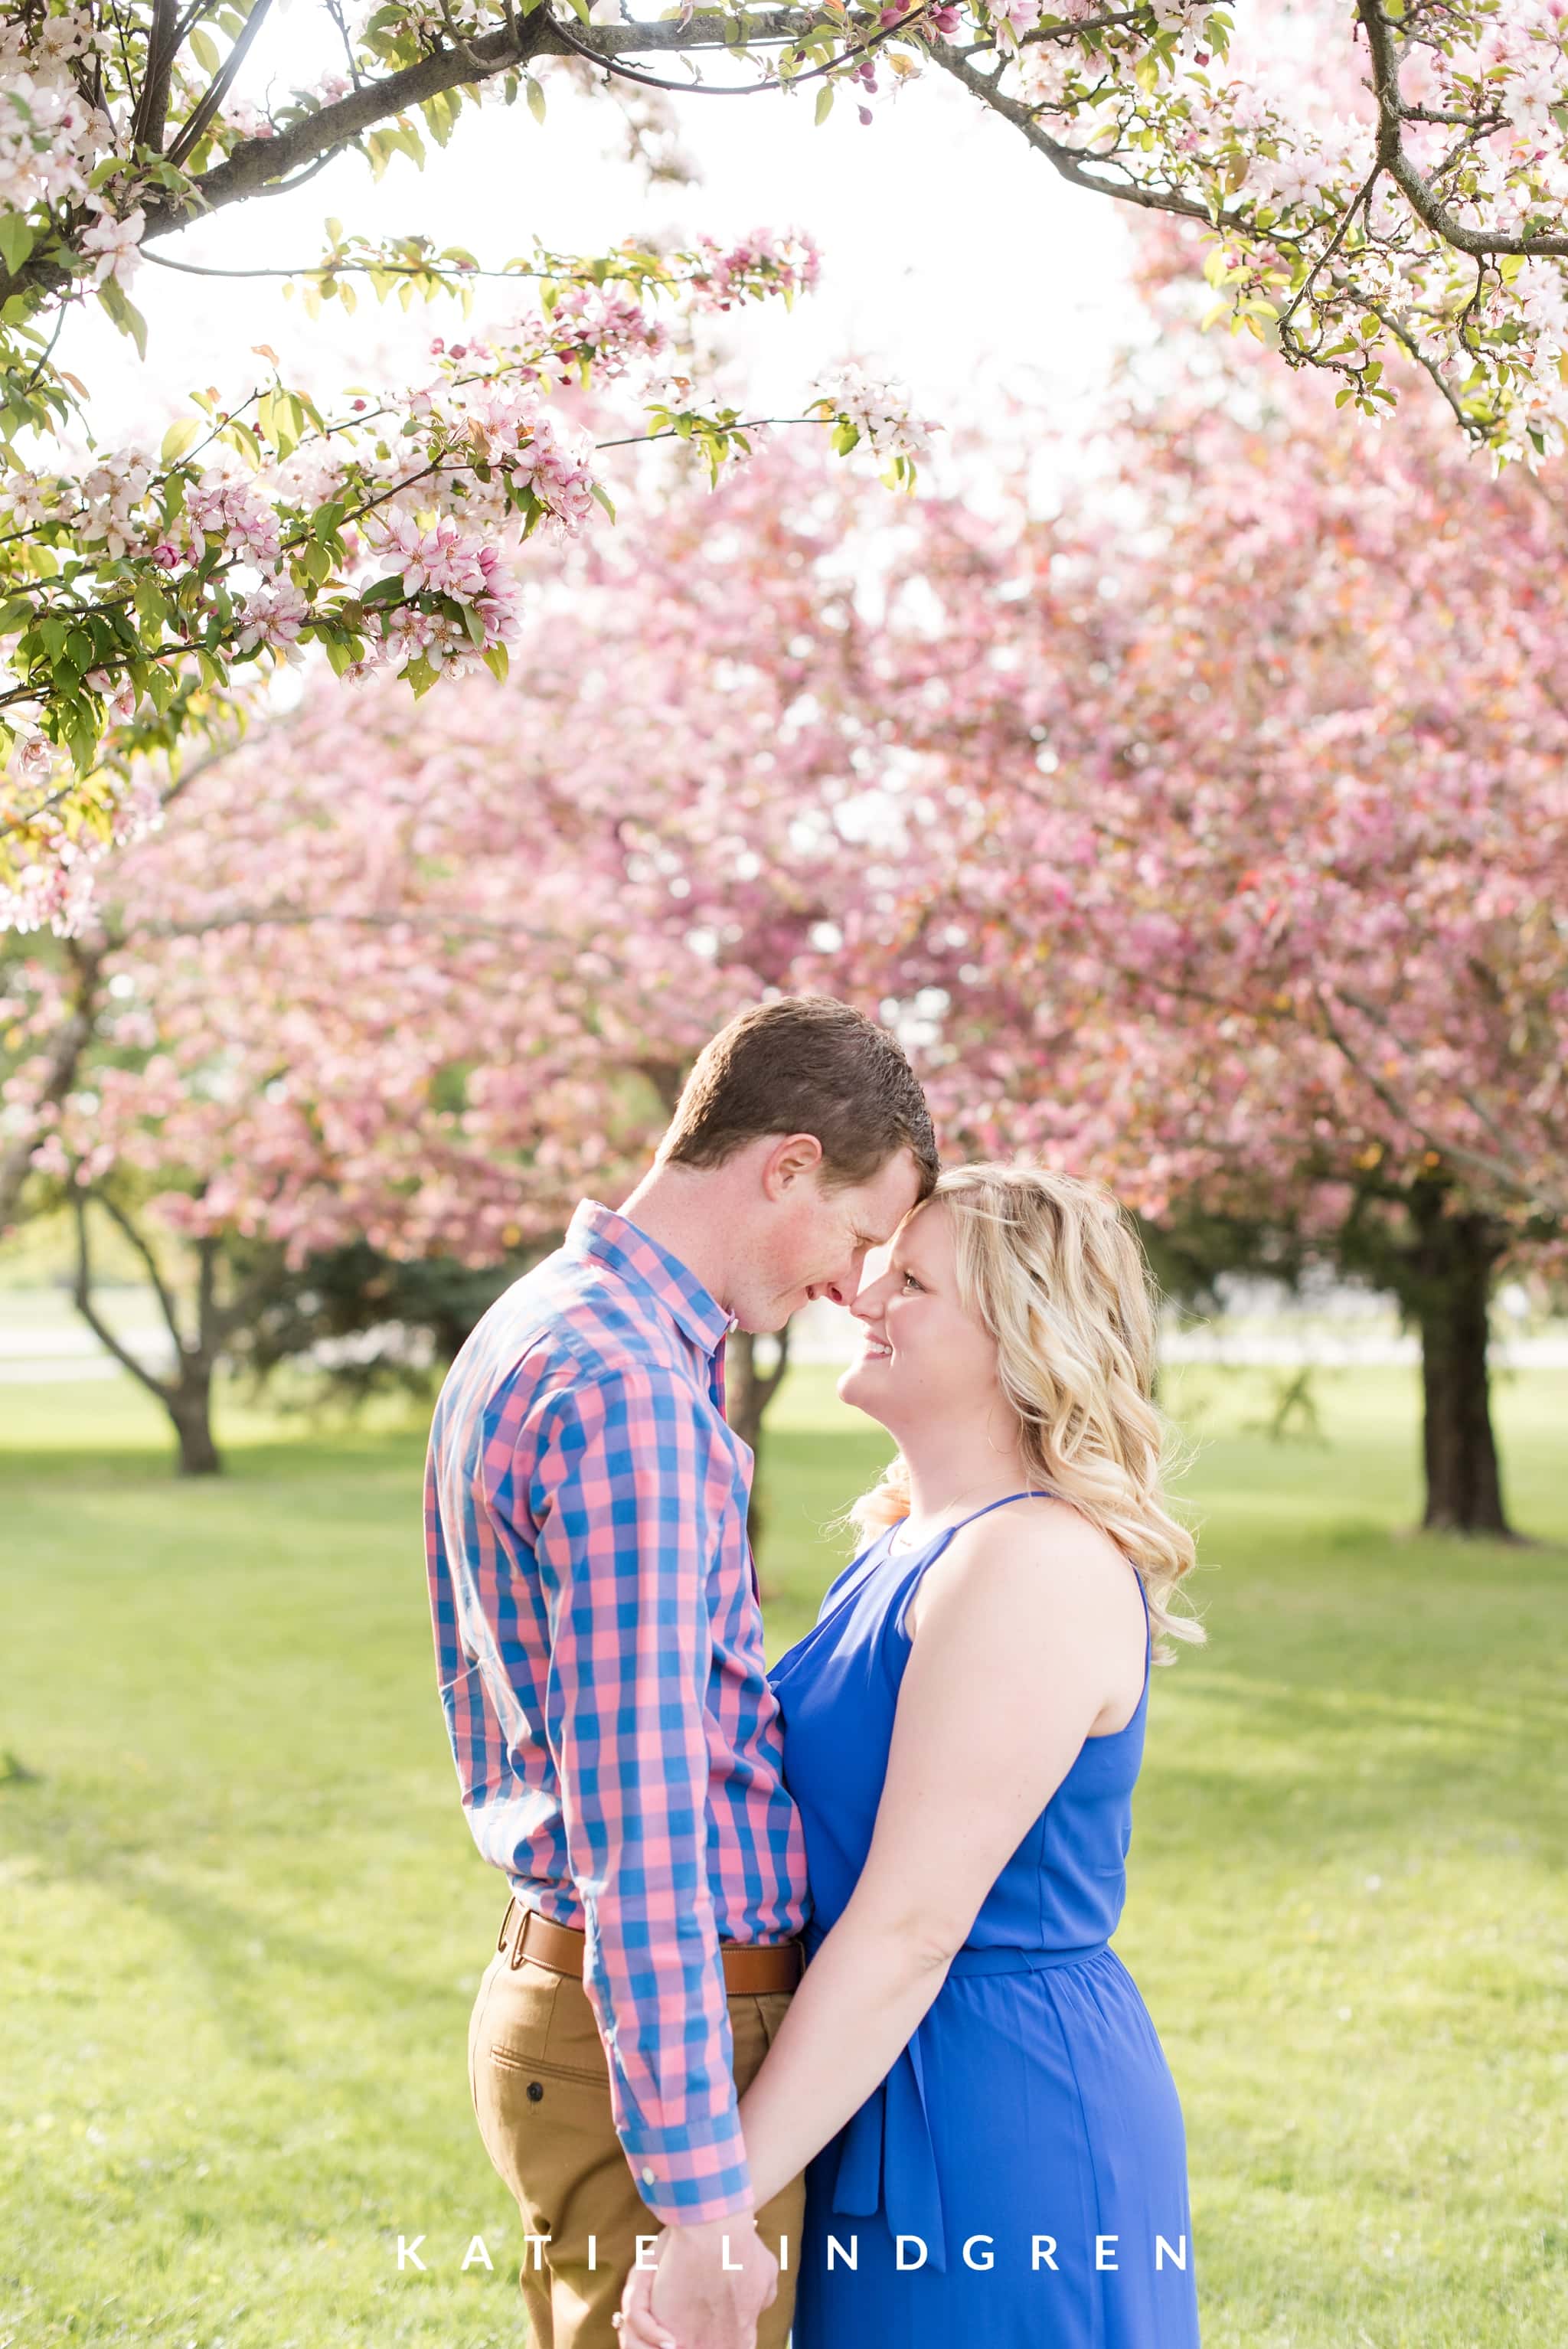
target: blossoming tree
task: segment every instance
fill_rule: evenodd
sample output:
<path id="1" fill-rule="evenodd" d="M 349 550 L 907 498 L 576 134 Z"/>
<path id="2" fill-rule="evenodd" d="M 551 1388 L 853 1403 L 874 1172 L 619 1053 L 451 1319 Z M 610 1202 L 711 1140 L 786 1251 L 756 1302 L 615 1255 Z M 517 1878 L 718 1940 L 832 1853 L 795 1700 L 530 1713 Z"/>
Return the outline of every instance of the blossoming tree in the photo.
<path id="1" fill-rule="evenodd" d="M 1568 712 L 1560 688 L 1568 612 L 1553 500 L 1523 472 L 1489 481 L 1431 411 L 1374 440 L 1349 430 L 1311 384 L 1289 389 L 1272 375 L 1126 421 L 1097 509 L 993 529 L 931 505 L 906 577 L 919 597 L 898 732 L 930 765 L 926 792 L 940 816 L 913 830 L 902 921 L 851 940 L 870 985 L 926 1009 L 944 1067 L 936 1081 L 951 1133 L 979 1148 L 1023 1143 L 1073 1154 L 1156 1218 L 1189 1205 L 1286 1229 L 1396 1292 L 1422 1339 L 1428 1524 L 1472 1533 L 1506 1529 L 1487 1386 L 1488 1298 L 1498 1266 L 1558 1253 L 1568 1230 L 1568 966 L 1560 916 L 1568 875 Z"/>
<path id="2" fill-rule="evenodd" d="M 189 1471 L 212 1468 L 210 1393 L 216 1361 L 266 1300 L 244 1273 L 245 1243 L 264 1239 L 300 1259 L 362 1239 L 385 1255 L 488 1263 L 550 1239 L 583 1192 L 616 1197 L 663 1125 L 692 1056 L 723 1018 L 787 976 L 811 932 L 841 913 L 851 874 L 810 822 L 841 742 L 799 713 L 789 663 L 728 660 L 747 622 L 716 602 L 737 585 L 733 562 L 696 562 L 706 532 L 696 509 L 569 565 L 503 684 L 480 673 L 416 713 L 390 677 L 340 689 L 324 679 L 292 719 L 184 780 L 161 829 L 113 861 L 85 926 L 63 941 L 20 942 L 0 980 L 11 1205 L 26 1179 L 59 1184 L 78 1221 L 78 1302 L 102 1338 L 169 1411 Z M 795 634 L 818 589 L 799 559 L 840 542 L 846 503 L 817 478 L 800 478 L 812 520 L 769 520 L 773 561 L 748 609 L 769 648 Z M 121 1346 L 94 1299 L 92 1230 L 107 1217 L 138 1253 L 167 1320 L 172 1371 L 149 1371 Z M 752 1442 L 774 1380 L 742 1344 L 733 1363 L 732 1412 Z M 744 492 L 748 520 L 761 517 L 778 480 L 765 472 Z"/>
<path id="3" fill-rule="evenodd" d="M 1549 484 L 1517 468 L 1493 481 L 1418 395 L 1399 431 L 1368 440 L 1310 379 L 1294 386 L 1260 357 L 1216 398 L 1193 392 L 1118 427 L 1112 476 L 1046 521 L 1020 488 L 999 512 L 937 495 L 899 504 L 859 542 L 847 485 L 804 453 L 777 448 L 701 506 L 686 501 L 582 548 L 502 686 L 474 677 L 412 726 L 390 679 L 315 700 L 294 728 L 189 786 L 203 803 L 116 864 L 125 936 L 68 942 L 108 1009 L 84 1062 L 79 998 L 19 1018 L 12 1160 L 102 1183 L 129 1164 L 197 1236 L 263 1230 L 306 1248 L 363 1232 L 387 1249 L 498 1256 L 648 1140 L 696 1040 L 762 987 L 815 985 L 895 1009 L 920 1052 L 951 1148 L 1037 1147 L 1107 1176 L 1150 1217 L 1202 1207 L 1292 1232 L 1397 1289 L 1422 1333 L 1430 1521 L 1480 1531 L 1505 1522 L 1487 1403 L 1486 1305 L 1496 1268 L 1561 1241 L 1568 983 L 1560 917 L 1568 864 L 1562 648 L 1568 619 Z"/>
<path id="4" fill-rule="evenodd" d="M 537 305 L 501 329 L 438 347 L 421 380 L 320 407 L 275 366 L 173 418 L 158 450 L 70 445 L 85 418 L 78 389 L 52 357 L 64 308 L 89 297 L 139 340 L 132 274 L 184 227 L 302 181 L 350 147 L 377 170 L 453 136 L 490 98 L 543 107 L 545 66 L 569 57 L 631 88 L 753 95 L 812 88 L 819 119 L 842 88 L 861 106 L 934 67 L 1009 123 L 1075 187 L 1200 225 L 1221 313 L 1340 379 L 1343 398 L 1375 413 L 1395 398 L 1391 350 L 1426 368 L 1469 434 L 1531 461 L 1562 445 L 1564 425 L 1565 19 L 1557 0 L 1272 0 L 1233 30 L 1228 9 L 1202 1 L 915 0 L 915 5 L 692 8 L 656 21 L 627 21 L 615 0 L 438 0 L 435 6 L 374 6 L 355 22 L 332 0 L 312 12 L 321 62 L 279 103 L 268 73 L 314 51 L 295 16 L 289 57 L 269 61 L 274 0 L 5 0 L 0 6 L 0 635 L 6 781 L 0 792 L 0 914 L 69 923 L 88 850 L 145 815 L 160 768 L 129 783 L 139 753 L 170 754 L 191 726 L 227 722 L 237 672 L 313 643 L 339 669 L 385 663 L 421 689 L 438 673 L 505 657 L 511 616 L 497 534 L 579 525 L 598 483 L 593 456 L 550 403 L 587 367 L 604 378 L 659 355 L 660 308 L 791 293 L 810 277 L 810 257 L 789 240 L 659 255 L 633 245 L 594 257 L 537 252 L 485 267 L 536 285 Z M 320 259 L 296 274 L 311 300 L 470 294 L 485 272 L 476 254 L 409 236 L 371 241 L 331 223 Z M 830 388 L 807 408 L 903 469 L 913 450 L 901 416 L 862 385 Z M 696 436 L 719 462 L 744 422 L 691 388 L 652 386 L 634 429 Z"/>

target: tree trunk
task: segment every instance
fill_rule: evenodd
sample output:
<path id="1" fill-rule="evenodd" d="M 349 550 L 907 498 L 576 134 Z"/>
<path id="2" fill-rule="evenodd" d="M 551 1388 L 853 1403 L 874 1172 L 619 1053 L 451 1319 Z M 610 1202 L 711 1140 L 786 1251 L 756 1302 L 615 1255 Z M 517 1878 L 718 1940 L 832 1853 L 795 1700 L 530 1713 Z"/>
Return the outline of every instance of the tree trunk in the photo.
<path id="1" fill-rule="evenodd" d="M 767 1510 L 763 1484 L 763 1423 L 766 1410 L 781 1383 L 789 1362 L 789 1325 L 778 1333 L 778 1360 L 767 1373 L 758 1369 L 754 1334 L 737 1330 L 731 1332 L 726 1345 L 725 1364 L 726 1415 L 732 1429 L 752 1450 L 755 1459 L 748 1522 L 752 1547 L 760 1558 Z"/>
<path id="2" fill-rule="evenodd" d="M 1496 1226 L 1478 1213 L 1444 1214 L 1440 1191 L 1417 1191 L 1411 1203 L 1418 1239 L 1408 1264 L 1404 1300 L 1420 1332 L 1423 1396 L 1423 1452 L 1426 1483 L 1425 1529 L 1513 1539 L 1504 1511 L 1499 1462 L 1490 1409 L 1489 1306 L 1492 1272 L 1502 1245 Z"/>
<path id="3" fill-rule="evenodd" d="M 182 1476 L 220 1475 L 223 1465 L 213 1439 L 211 1413 L 211 1364 L 188 1360 L 181 1365 L 178 1382 L 163 1392 L 163 1399 L 176 1432 L 179 1450 L 179 1474 Z"/>
<path id="4" fill-rule="evenodd" d="M 156 1256 L 125 1209 L 111 1198 L 76 1187 L 71 1194 L 78 1240 L 74 1299 L 77 1310 L 108 1353 L 162 1404 L 177 1433 L 179 1472 L 182 1476 L 222 1474 L 222 1463 L 212 1436 L 211 1419 L 211 1383 L 222 1323 L 216 1299 L 218 1243 L 208 1236 L 195 1243 L 199 1267 L 196 1340 L 186 1343 L 173 1297 L 163 1278 Z M 168 1380 L 157 1376 L 115 1333 L 99 1315 L 94 1298 L 88 1216 L 89 1197 L 96 1197 L 142 1257 L 173 1347 L 174 1369 Z"/>

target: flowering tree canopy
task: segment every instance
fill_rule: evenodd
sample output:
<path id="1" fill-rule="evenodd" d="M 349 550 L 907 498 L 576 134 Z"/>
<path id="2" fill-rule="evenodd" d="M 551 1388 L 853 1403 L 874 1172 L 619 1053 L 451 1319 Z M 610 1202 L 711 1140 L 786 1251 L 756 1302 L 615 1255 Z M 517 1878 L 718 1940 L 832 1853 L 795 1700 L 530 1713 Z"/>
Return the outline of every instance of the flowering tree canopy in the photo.
<path id="1" fill-rule="evenodd" d="M 171 1413 L 188 1470 L 216 1466 L 207 1412 L 213 1365 L 257 1303 L 234 1244 L 261 1238 L 301 1261 L 356 1240 L 400 1258 L 442 1255 L 484 1265 L 547 1239 L 584 1190 L 617 1197 L 665 1123 L 689 1061 L 716 1025 L 787 972 L 856 879 L 812 814 L 815 761 L 838 768 L 838 738 L 796 712 L 798 671 L 725 657 L 750 620 L 771 647 L 796 631 L 820 587 L 793 557 L 842 536 L 843 504 L 821 481 L 800 481 L 817 536 L 772 522 L 778 561 L 746 616 L 709 604 L 737 585 L 733 561 L 688 571 L 680 531 L 645 531 L 611 565 L 580 554 L 502 683 L 479 674 L 417 713 L 387 675 L 347 693 L 321 679 L 294 717 L 205 769 L 188 766 L 160 828 L 118 856 L 76 935 L 16 945 L 0 977 L 0 1224 L 29 1178 L 60 1184 L 77 1217 L 80 1309 Z M 88 1212 L 108 1215 L 140 1256 L 175 1340 L 173 1374 L 150 1373 L 122 1348 L 94 1307 Z M 754 1422 L 769 1382 L 738 1375 L 735 1402 Z"/>
<path id="2" fill-rule="evenodd" d="M 183 784 L 162 829 L 117 858 L 90 924 L 13 957 L 8 995 L 7 1164 L 112 1198 L 126 1185 L 201 1247 L 252 1234 L 306 1253 L 362 1236 L 387 1253 L 494 1258 L 553 1229 L 577 1192 L 613 1184 L 653 1139 L 690 1052 L 727 1013 L 769 987 L 822 987 L 883 1009 L 919 1055 L 951 1149 L 1040 1148 L 1158 1218 L 1186 1204 L 1291 1228 L 1336 1255 L 1354 1220 L 1412 1239 L 1430 1357 L 1463 1324 L 1466 1375 L 1437 1442 L 1478 1454 L 1449 1522 L 1500 1523 L 1485 1510 L 1485 1293 L 1502 1254 L 1558 1247 L 1568 1226 L 1568 972 L 1560 913 L 1568 883 L 1568 714 L 1560 689 L 1568 610 L 1548 475 L 1479 470 L 1418 383 L 1399 433 L 1367 437 L 1312 378 L 1295 382 L 1240 346 L 1232 373 L 1117 421 L 1100 479 L 1045 518 L 1018 482 L 1000 507 L 934 494 L 858 520 L 850 483 L 807 450 L 775 446 L 700 506 L 686 499 L 568 550 L 503 682 L 478 673 L 415 713 L 387 674 L 345 693 L 324 678 L 294 718 Z"/>
<path id="3" fill-rule="evenodd" d="M 1564 1224 L 1568 711 L 1559 688 L 1568 611 L 1552 506 L 1521 471 L 1488 481 L 1429 415 L 1367 442 L 1307 384 L 1243 421 L 1195 396 L 1115 435 L 1120 478 L 1050 520 L 932 495 L 856 546 L 851 502 L 819 466 L 776 449 L 701 510 L 676 505 L 583 553 L 523 639 L 505 686 L 475 676 L 416 723 L 386 679 L 339 697 L 324 682 L 294 717 L 190 782 L 161 831 L 116 861 L 111 891 L 78 945 L 108 952 L 129 1042 L 159 1005 L 160 1050 L 189 1064 L 155 1158 L 224 1173 L 210 1209 L 314 1246 L 365 1231 L 379 1245 L 480 1255 L 506 1247 L 538 1167 L 545 1216 L 604 1144 L 606 1098 L 573 1087 L 676 1069 L 725 1008 L 767 987 L 817 983 L 897 1005 L 912 1019 L 955 1139 L 1069 1147 L 1157 1213 L 1181 1191 L 1256 1199 L 1373 1171 L 1403 1185 L 1440 1163 L 1470 1198 L 1524 1236 Z M 146 1073 L 133 1053 L 71 1124 L 67 966 L 46 956 L 11 1123 L 30 1153 L 58 1127 L 72 1163 L 108 1165 L 145 1124 Z M 1285 450 L 1302 459 L 1300 492 L 1274 494 Z"/>
<path id="4" fill-rule="evenodd" d="M 918 0 L 918 5 L 688 9 L 659 21 L 625 21 L 617 0 L 438 0 L 435 6 L 315 10 L 331 62 L 278 105 L 261 69 L 273 0 L 2 1 L 0 35 L 0 600 L 1 917 L 70 921 L 87 850 L 138 823 L 185 730 L 230 719 L 238 671 L 314 643 L 338 670 L 384 664 L 423 688 L 438 672 L 505 659 L 511 614 L 501 533 L 578 527 L 600 485 L 591 450 L 550 403 L 565 384 L 647 371 L 634 429 L 697 438 L 716 466 L 741 440 L 744 419 L 666 377 L 665 319 L 678 309 L 791 293 L 810 280 L 812 256 L 797 240 L 759 237 L 731 252 L 530 254 L 496 269 L 415 236 L 372 242 L 331 222 L 320 259 L 294 273 L 311 300 L 469 294 L 486 274 L 529 280 L 537 298 L 505 329 L 438 344 L 420 380 L 321 407 L 276 366 L 175 416 L 157 450 L 75 445 L 88 419 L 52 350 L 65 305 L 91 297 L 139 341 L 132 274 L 180 229 L 300 181 L 348 147 L 379 171 L 459 131 L 466 111 L 491 98 L 542 109 L 544 61 L 573 57 L 626 84 L 748 95 L 811 87 L 819 119 L 842 86 L 861 106 L 935 67 L 1008 121 L 1073 185 L 1201 225 L 1219 313 L 1342 379 L 1342 397 L 1375 413 L 1395 399 L 1394 349 L 1428 370 L 1470 435 L 1529 461 L 1561 447 L 1568 418 L 1563 284 L 1568 16 L 1556 0 L 1272 0 L 1233 30 L 1228 10 L 1191 1 Z M 806 406 L 906 477 L 919 436 L 882 388 L 851 380 Z M 130 762 L 158 754 L 135 790 Z"/>
<path id="5" fill-rule="evenodd" d="M 466 102 L 542 93 L 523 62 L 555 42 L 547 10 L 481 26 L 381 7 L 351 36 L 335 5 L 322 12 L 346 42 L 346 67 L 270 115 L 240 95 L 244 63 L 273 2 L 181 10 L 170 0 L 111 11 L 23 1 L 0 10 L 0 636 L 8 666 L 0 674 L 0 922 L 71 924 L 95 843 L 132 833 L 157 804 L 183 733 L 232 726 L 243 670 L 316 647 L 339 674 L 386 666 L 422 692 L 438 675 L 483 663 L 502 674 L 515 625 L 511 546 L 538 529 L 574 533 L 606 495 L 592 440 L 560 398 L 622 379 L 634 398 L 610 438 L 678 437 L 701 447 L 712 472 L 747 443 L 746 420 L 694 384 L 672 330 L 686 315 L 798 292 L 813 283 L 817 256 L 802 238 L 759 233 L 736 245 L 655 253 L 630 243 L 593 257 L 536 250 L 487 273 L 471 254 L 410 236 L 375 245 L 329 222 L 326 254 L 303 275 L 307 301 L 454 295 L 467 313 L 480 278 L 512 279 L 530 302 L 508 326 L 437 338 L 417 379 L 322 405 L 284 377 L 273 353 L 251 386 L 196 394 L 154 450 L 77 445 L 89 421 L 78 384 L 52 359 L 65 309 L 91 295 L 144 348 L 146 329 L 127 289 L 141 259 L 170 232 L 283 184 L 354 143 L 378 172 L 395 150 L 422 156 L 416 118 L 444 141 Z M 894 481 L 911 481 L 920 437 L 893 393 L 851 368 L 825 382 L 805 407 L 844 450 L 867 440 Z"/>
<path id="6" fill-rule="evenodd" d="M 386 674 L 343 691 L 321 678 L 296 711 L 223 758 L 188 766 L 160 828 L 117 856 L 78 934 L 65 942 L 16 940 L 5 974 L 6 1218 L 27 1170 L 90 1186 L 119 1172 L 162 1200 L 163 1219 L 194 1234 L 265 1235 L 301 1255 L 363 1236 L 383 1251 L 490 1260 L 554 1228 L 576 1192 L 630 1166 L 662 1123 L 686 1064 L 716 1024 L 789 971 L 861 884 L 830 823 L 844 753 L 840 728 L 817 723 L 800 695 L 809 655 L 782 649 L 813 624 L 832 562 L 843 593 L 848 495 L 817 472 L 790 471 L 792 518 L 773 510 L 782 477 L 771 464 L 730 487 L 716 513 L 685 507 L 570 552 L 504 682 L 478 674 L 417 711 Z"/>
<path id="7" fill-rule="evenodd" d="M 901 728 L 946 782 L 923 887 L 913 877 L 888 991 L 940 988 L 955 1116 L 982 1147 L 1003 1135 L 1087 1150 L 1154 1213 L 1181 1190 L 1255 1211 L 1324 1185 L 1326 1229 L 1361 1178 L 1405 1188 L 1434 1169 L 1522 1240 L 1568 1228 L 1568 964 L 1561 913 L 1568 871 L 1568 710 L 1561 688 L 1568 612 L 1555 505 L 1529 474 L 1480 477 L 1441 422 L 1418 402 L 1398 433 L 1368 440 L 1346 428 L 1314 386 L 1267 375 L 1252 423 L 1238 419 L 1233 378 L 1222 402 L 1190 395 L 1122 425 L 1094 508 L 990 532 L 933 506 L 910 581 L 925 616 L 925 686 Z"/>

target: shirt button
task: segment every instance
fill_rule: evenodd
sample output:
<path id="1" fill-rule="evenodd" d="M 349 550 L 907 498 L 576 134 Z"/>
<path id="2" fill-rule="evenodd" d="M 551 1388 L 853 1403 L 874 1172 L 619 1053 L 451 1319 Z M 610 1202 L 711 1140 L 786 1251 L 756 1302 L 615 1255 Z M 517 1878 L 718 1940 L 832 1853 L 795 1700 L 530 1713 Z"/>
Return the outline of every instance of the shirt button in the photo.
<path id="1" fill-rule="evenodd" d="M 641 2173 L 643 2182 L 649 2183 L 655 2182 L 655 2173 L 652 2168 L 645 2166 Z"/>

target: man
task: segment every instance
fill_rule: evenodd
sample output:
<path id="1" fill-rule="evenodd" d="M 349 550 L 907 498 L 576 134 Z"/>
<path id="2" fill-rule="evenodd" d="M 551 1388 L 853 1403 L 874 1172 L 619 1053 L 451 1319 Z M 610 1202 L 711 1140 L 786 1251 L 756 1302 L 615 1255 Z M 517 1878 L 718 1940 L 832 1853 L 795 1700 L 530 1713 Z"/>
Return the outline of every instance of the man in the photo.
<path id="1" fill-rule="evenodd" d="M 436 1410 L 427 1479 L 427 1542 L 439 1682 L 464 1804 L 481 1856 L 506 1873 L 512 1896 L 469 2023 L 470 2085 L 486 2150 L 521 2208 L 529 2241 L 521 2281 L 538 2349 L 614 2349 L 613 2321 L 640 2238 L 663 2237 L 654 2309 L 686 2349 L 783 2349 L 795 2277 L 779 2240 L 799 2247 L 803 2180 L 755 2211 L 737 2108 L 798 1982 L 808 1888 L 800 1825 L 780 1779 L 777 1707 L 766 1682 L 761 1609 L 746 1531 L 752 1456 L 723 1421 L 722 1352 L 728 1327 L 772 1331 L 812 1297 L 849 1302 L 868 1249 L 885 1241 L 936 1179 L 935 1142 L 921 1090 L 893 1040 L 844 1004 L 789 998 L 736 1019 L 700 1054 L 651 1168 L 618 1213 L 584 1202 L 561 1249 L 519 1281 L 487 1314 L 455 1362 Z"/>

